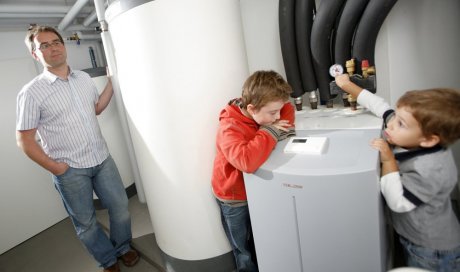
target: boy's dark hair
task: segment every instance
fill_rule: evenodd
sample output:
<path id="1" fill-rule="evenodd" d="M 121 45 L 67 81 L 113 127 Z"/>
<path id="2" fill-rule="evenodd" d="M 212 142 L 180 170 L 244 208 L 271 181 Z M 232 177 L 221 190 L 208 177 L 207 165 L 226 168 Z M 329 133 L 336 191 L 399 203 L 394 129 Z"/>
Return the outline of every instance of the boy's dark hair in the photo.
<path id="1" fill-rule="evenodd" d="M 259 109 L 266 105 L 267 103 L 275 101 L 288 101 L 289 97 L 292 92 L 292 89 L 288 83 L 284 80 L 282 76 L 277 73 L 273 71 L 256 71 L 246 80 L 243 86 L 242 97 L 242 103 L 241 108 L 246 108 L 250 103 L 256 108 L 254 109 Z"/>
<path id="2" fill-rule="evenodd" d="M 416 90 L 405 93 L 397 102 L 397 107 L 407 107 L 407 110 L 411 112 L 414 117 L 418 122 L 421 128 L 422 132 L 425 136 L 437 135 L 440 139 L 440 145 L 445 147 L 453 143 L 460 138 L 460 91 L 446 88 L 444 89 L 440 88 L 438 89 Z"/>
<path id="3" fill-rule="evenodd" d="M 58 31 L 55 28 L 48 26 L 31 25 L 26 35 L 25 39 L 25 43 L 30 53 L 32 54 L 32 52 L 36 50 L 34 42 L 34 38 L 40 33 L 45 32 L 51 32 L 56 34 L 61 42 L 64 43 L 64 41 L 62 37 Z"/>

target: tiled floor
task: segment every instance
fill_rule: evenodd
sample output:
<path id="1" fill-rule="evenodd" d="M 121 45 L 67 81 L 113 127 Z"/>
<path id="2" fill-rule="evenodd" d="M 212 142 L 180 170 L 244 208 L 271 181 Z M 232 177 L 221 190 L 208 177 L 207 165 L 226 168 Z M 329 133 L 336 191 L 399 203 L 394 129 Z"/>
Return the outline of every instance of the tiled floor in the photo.
<path id="1" fill-rule="evenodd" d="M 102 271 L 94 259 L 87 252 L 76 236 L 70 219 L 67 218 L 53 226 L 12 249 L 0 255 L 0 272 L 28 272 L 32 271 L 45 272 L 93 272 Z M 130 268 L 121 265 L 122 272 L 160 272 L 165 270 L 160 266 L 154 262 L 161 263 L 160 251 L 156 246 L 153 236 L 153 230 L 152 226 L 146 205 L 139 202 L 137 196 L 130 197 L 130 209 L 132 217 L 133 246 L 140 249 L 143 257 L 138 264 Z M 107 226 L 108 215 L 106 211 L 102 210 L 97 212 L 97 217 L 101 224 Z M 146 247 L 150 250 L 146 252 L 142 249 Z M 155 248 L 150 245 L 155 243 Z"/>
<path id="2" fill-rule="evenodd" d="M 97 272 L 102 270 L 85 249 L 76 236 L 72 224 L 68 218 L 10 250 L 0 255 L 0 272 L 28 272 L 32 271 L 43 272 Z M 138 264 L 130 268 L 121 265 L 122 272 L 165 272 L 161 251 L 156 244 L 152 226 L 146 204 L 140 203 L 136 195 L 129 199 L 129 206 L 132 218 L 133 246 L 140 251 L 142 257 Z M 97 211 L 98 220 L 103 226 L 108 227 L 108 216 L 106 210 Z M 395 267 L 402 266 L 401 251 L 396 248 L 396 253 L 394 257 Z M 458 213 L 457 204 L 454 200 L 454 208 Z"/>

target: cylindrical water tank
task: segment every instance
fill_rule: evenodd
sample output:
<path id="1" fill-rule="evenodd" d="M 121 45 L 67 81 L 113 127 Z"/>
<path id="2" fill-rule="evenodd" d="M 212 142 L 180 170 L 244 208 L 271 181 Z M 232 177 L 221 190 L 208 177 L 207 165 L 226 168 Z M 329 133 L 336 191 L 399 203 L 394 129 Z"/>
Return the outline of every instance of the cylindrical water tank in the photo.
<path id="1" fill-rule="evenodd" d="M 215 152 L 215 139 L 220 111 L 230 99 L 240 96 L 243 82 L 249 74 L 243 37 L 239 1 L 229 0 L 162 0 L 146 2 L 140 5 L 116 2 L 109 7 L 106 14 L 113 43 L 120 87 L 124 103 L 148 206 L 158 246 L 169 259 L 169 265 L 174 266 L 175 261 L 188 265 L 183 271 L 224 271 L 222 264 L 216 264 L 216 260 L 223 260 L 222 255 L 232 259 L 231 249 L 223 230 L 217 205 L 213 196 L 210 183 Z M 171 271 L 181 271 L 172 267 Z"/>
<path id="2" fill-rule="evenodd" d="M 125 188 L 129 197 L 135 194 L 134 176 L 129 159 L 128 151 L 125 142 L 124 135 L 121 129 L 119 116 L 115 102 L 111 101 L 105 110 L 98 116 L 98 120 L 101 131 L 105 139 L 111 155 L 116 163 Z M 98 67 L 100 68 L 85 69 L 84 71 L 90 75 L 100 94 L 104 89 L 108 80 L 106 74 L 106 67 Z M 95 193 L 93 199 L 97 199 Z"/>

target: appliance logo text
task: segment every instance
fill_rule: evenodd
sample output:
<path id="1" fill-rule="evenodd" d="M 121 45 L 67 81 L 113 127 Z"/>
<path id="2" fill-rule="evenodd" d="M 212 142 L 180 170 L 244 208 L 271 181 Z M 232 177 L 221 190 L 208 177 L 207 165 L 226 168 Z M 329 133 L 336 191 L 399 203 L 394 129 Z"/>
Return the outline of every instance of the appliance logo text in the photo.
<path id="1" fill-rule="evenodd" d="M 286 183 L 281 184 L 285 187 L 297 189 L 303 189 L 303 186 L 301 185 Z"/>

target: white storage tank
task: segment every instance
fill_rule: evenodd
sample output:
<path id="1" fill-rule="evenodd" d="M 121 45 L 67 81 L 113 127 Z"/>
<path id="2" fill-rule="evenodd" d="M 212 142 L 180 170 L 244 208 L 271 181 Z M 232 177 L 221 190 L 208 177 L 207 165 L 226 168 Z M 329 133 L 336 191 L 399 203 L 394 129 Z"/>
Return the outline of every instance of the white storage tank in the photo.
<path id="1" fill-rule="evenodd" d="M 129 197 L 133 196 L 136 192 L 133 171 L 129 159 L 129 155 L 121 125 L 116 103 L 113 99 L 104 111 L 98 117 L 99 126 L 109 149 L 111 155 L 116 163 L 126 191 Z M 106 67 L 100 67 L 98 68 L 84 69 L 83 71 L 87 72 L 91 77 L 97 88 L 100 94 L 103 91 L 108 81 L 106 74 Z M 93 198 L 98 200 L 98 197 L 94 194 Z"/>
<path id="2" fill-rule="evenodd" d="M 243 82 L 249 76 L 243 37 L 239 1 L 229 0 L 170 0 L 166 1 L 119 1 L 110 5 L 106 13 L 116 59 L 117 77 L 122 94 L 139 169 L 157 243 L 164 254 L 168 271 L 231 271 L 234 267 L 232 252 L 222 227 L 219 211 L 212 192 L 210 183 L 215 152 L 215 139 L 220 111 L 230 99 L 240 96 Z"/>

